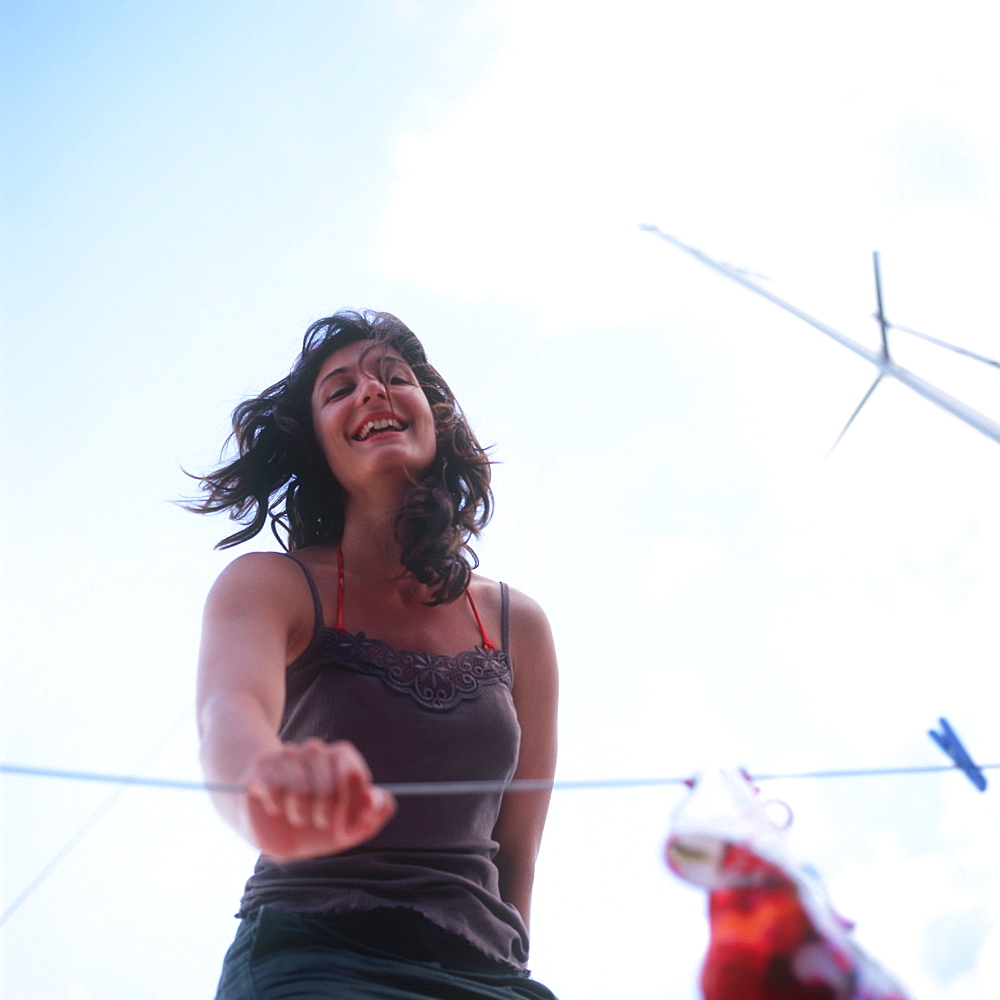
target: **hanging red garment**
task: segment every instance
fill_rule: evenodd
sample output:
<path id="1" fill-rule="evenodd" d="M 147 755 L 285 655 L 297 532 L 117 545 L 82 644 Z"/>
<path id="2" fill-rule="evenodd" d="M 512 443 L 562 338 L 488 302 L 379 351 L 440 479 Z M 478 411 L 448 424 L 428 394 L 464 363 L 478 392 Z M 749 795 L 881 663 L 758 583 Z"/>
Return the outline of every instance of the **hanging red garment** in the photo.
<path id="1" fill-rule="evenodd" d="M 666 848 L 666 862 L 680 878 L 709 890 L 710 943 L 700 978 L 705 1000 L 909 1000 L 901 987 L 853 942 L 850 935 L 853 925 L 835 913 L 815 875 L 794 860 L 787 841 L 786 826 L 776 822 L 767 807 L 784 804 L 763 801 L 748 776 L 731 768 L 700 773 L 673 821 Z"/>

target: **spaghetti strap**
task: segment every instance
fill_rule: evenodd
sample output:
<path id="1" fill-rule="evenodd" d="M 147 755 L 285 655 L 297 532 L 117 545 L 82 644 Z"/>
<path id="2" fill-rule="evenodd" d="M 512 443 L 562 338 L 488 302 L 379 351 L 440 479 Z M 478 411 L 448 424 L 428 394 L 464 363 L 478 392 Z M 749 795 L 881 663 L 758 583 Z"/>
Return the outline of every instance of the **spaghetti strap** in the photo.
<path id="1" fill-rule="evenodd" d="M 304 563 L 290 553 L 282 552 L 281 554 L 295 562 L 302 570 L 309 586 L 313 597 L 315 623 L 312 637 L 308 648 L 310 649 L 318 642 L 324 627 L 323 609 L 318 588 L 311 573 Z"/>
<path id="2" fill-rule="evenodd" d="M 510 603 L 509 588 L 507 584 L 501 581 L 500 583 L 501 593 L 501 648 L 509 653 L 509 642 L 510 636 L 509 632 L 510 620 Z"/>
<path id="3" fill-rule="evenodd" d="M 477 624 L 482 640 L 482 649 L 486 651 L 496 650 L 496 646 L 489 638 L 470 589 L 466 589 L 466 595 Z"/>

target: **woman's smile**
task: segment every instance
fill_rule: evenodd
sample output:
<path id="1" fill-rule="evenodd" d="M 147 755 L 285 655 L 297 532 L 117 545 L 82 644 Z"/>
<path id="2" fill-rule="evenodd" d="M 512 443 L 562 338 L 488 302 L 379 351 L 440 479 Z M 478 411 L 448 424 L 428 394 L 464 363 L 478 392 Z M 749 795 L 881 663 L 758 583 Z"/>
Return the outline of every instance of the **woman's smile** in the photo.
<path id="1" fill-rule="evenodd" d="M 364 441 L 376 435 L 380 436 L 386 433 L 400 432 L 405 430 L 407 425 L 392 415 L 390 416 L 370 418 L 364 421 L 361 427 L 354 435 L 355 441 Z"/>

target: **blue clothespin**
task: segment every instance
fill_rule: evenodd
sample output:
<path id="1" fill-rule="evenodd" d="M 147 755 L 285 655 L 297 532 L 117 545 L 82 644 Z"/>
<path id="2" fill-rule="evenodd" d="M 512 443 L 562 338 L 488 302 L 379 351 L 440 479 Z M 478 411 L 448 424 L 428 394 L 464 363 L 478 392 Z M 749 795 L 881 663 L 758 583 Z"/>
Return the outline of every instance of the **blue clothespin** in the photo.
<path id="1" fill-rule="evenodd" d="M 942 717 L 939 721 L 942 728 L 941 734 L 934 730 L 929 730 L 929 735 L 966 775 L 973 784 L 981 791 L 985 791 L 987 784 L 987 780 L 981 769 L 974 763 L 961 741 L 946 719 Z"/>

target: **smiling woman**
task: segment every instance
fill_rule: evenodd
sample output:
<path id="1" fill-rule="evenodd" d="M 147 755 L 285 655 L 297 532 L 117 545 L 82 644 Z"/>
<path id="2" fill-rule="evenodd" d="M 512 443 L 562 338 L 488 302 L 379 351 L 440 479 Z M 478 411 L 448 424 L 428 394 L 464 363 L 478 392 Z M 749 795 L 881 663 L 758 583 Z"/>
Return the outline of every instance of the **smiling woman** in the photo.
<path id="1" fill-rule="evenodd" d="M 220 542 L 224 548 L 256 536 L 269 519 L 288 552 L 244 554 L 223 572 L 207 599 L 199 674 L 198 715 L 203 765 L 210 781 L 241 784 L 246 794 L 215 796 L 222 817 L 263 852 L 240 903 L 240 929 L 225 963 L 217 997 L 362 997 L 551 998 L 549 990 L 527 977 L 528 921 L 535 862 L 548 804 L 547 791 L 451 796 L 447 812 L 430 798 L 408 798 L 397 804 L 380 783 L 525 778 L 551 780 L 555 766 L 556 662 L 548 620 L 531 598 L 473 572 L 479 563 L 469 544 L 491 515 L 490 464 L 449 389 L 408 327 L 386 313 L 341 313 L 312 325 L 290 375 L 235 409 L 233 426 L 238 457 L 201 480 L 207 496 L 189 509 L 206 513 L 224 510 L 247 526 Z"/>
<path id="2" fill-rule="evenodd" d="M 258 535 L 270 517 L 273 529 L 286 548 L 294 550 L 339 537 L 343 533 L 345 492 L 329 464 L 313 423 L 322 384 L 330 397 L 348 390 L 348 375 L 329 359 L 333 353 L 358 344 L 358 362 L 379 348 L 380 358 L 395 356 L 418 385 L 432 410 L 437 447 L 431 466 L 422 472 L 398 513 L 398 529 L 410 538 L 410 547 L 404 543 L 404 564 L 422 583 L 442 583 L 441 599 L 453 599 L 462 593 L 476 559 L 466 543 L 488 523 L 492 508 L 489 461 L 467 423 L 449 386 L 429 362 L 417 337 L 397 318 L 385 313 L 341 313 L 313 324 L 306 333 L 302 351 L 289 375 L 234 410 L 232 439 L 239 453 L 238 459 L 201 479 L 206 498 L 188 508 L 201 513 L 225 511 L 248 526 L 222 540 L 218 547 L 231 547 Z M 427 528 L 433 524 L 438 536 L 431 541 Z M 407 548 L 416 547 L 407 559 Z M 432 565 L 439 555 L 441 566 Z"/>

